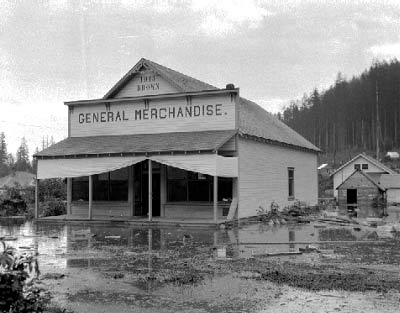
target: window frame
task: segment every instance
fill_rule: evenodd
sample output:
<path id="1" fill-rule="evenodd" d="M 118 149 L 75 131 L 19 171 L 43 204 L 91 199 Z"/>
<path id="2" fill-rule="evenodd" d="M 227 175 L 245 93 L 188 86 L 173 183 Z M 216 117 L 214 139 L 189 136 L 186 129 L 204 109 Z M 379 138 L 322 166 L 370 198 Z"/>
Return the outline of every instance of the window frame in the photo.
<path id="1" fill-rule="evenodd" d="M 288 200 L 294 200 L 295 198 L 295 181 L 294 183 L 295 177 L 295 168 L 293 167 L 289 167 L 287 168 L 288 178 Z"/>

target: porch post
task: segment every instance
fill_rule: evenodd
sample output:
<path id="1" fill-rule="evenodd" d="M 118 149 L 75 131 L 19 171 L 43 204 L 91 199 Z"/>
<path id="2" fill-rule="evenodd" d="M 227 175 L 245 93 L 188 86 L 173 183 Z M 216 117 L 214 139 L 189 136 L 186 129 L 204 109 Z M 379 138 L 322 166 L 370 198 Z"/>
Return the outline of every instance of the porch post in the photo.
<path id="1" fill-rule="evenodd" d="M 35 186 L 35 211 L 34 213 L 35 219 L 38 219 L 39 202 L 39 179 L 36 179 Z"/>
<path id="2" fill-rule="evenodd" d="M 130 206 L 130 210 L 129 214 L 130 216 L 134 216 L 134 210 L 135 198 L 134 191 L 135 193 L 134 186 L 134 165 L 131 165 L 128 169 L 129 172 L 128 177 L 128 202 Z"/>
<path id="3" fill-rule="evenodd" d="M 72 199 L 72 178 L 67 178 L 67 215 L 72 215 L 72 209 L 71 205 Z"/>
<path id="4" fill-rule="evenodd" d="M 166 194 L 166 188 L 167 190 L 166 182 L 167 184 L 166 177 L 166 173 L 167 169 L 166 165 L 162 164 L 161 163 L 160 176 L 160 215 L 161 217 L 165 217 L 165 212 Z"/>
<path id="5" fill-rule="evenodd" d="M 151 159 L 148 159 L 148 213 L 149 221 L 152 221 L 152 197 L 152 163 Z"/>
<path id="6" fill-rule="evenodd" d="M 91 220 L 92 218 L 92 213 L 93 195 L 93 175 L 90 175 L 89 178 L 89 198 L 88 215 L 88 219 Z"/>
<path id="7" fill-rule="evenodd" d="M 214 176 L 213 181 L 213 212 L 214 222 L 217 223 L 218 219 L 218 176 Z"/>

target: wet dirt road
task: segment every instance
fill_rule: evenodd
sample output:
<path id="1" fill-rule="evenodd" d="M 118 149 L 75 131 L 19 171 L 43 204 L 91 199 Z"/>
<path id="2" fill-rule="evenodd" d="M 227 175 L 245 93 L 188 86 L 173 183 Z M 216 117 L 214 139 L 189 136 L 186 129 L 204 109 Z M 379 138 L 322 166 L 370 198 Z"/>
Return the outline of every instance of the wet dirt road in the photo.
<path id="1" fill-rule="evenodd" d="M 75 312 L 306 312 L 398 312 L 400 305 L 400 276 L 398 268 L 400 261 L 399 240 L 394 233 L 379 234 L 375 229 L 369 227 L 353 228 L 319 223 L 271 226 L 258 223 L 242 225 L 238 228 L 217 230 L 175 227 L 150 229 L 129 227 L 117 224 L 105 226 L 80 223 L 60 224 L 42 224 L 20 221 L 2 221 L 0 225 L 0 236 L 10 240 L 6 242 L 21 252 L 38 253 L 41 275 L 41 284 L 52 292 L 54 302 Z M 299 255 L 279 255 L 279 253 L 297 252 L 307 246 L 318 249 Z"/>

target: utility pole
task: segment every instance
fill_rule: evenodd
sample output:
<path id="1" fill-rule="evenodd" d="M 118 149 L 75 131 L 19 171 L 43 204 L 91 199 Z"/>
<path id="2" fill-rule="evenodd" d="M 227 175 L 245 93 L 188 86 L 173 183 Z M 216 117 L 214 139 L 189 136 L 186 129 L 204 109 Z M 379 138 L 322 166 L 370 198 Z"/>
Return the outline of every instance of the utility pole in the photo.
<path id="1" fill-rule="evenodd" d="M 379 98 L 378 85 L 378 81 L 376 78 L 376 159 L 379 160 L 380 148 L 379 142 L 380 136 L 380 130 L 379 111 Z"/>

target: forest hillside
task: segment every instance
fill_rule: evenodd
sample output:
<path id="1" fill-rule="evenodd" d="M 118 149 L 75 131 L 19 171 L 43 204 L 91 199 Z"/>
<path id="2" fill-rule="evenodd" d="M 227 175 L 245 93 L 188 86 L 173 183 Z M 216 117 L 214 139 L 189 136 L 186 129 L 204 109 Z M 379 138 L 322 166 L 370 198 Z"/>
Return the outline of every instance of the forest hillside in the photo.
<path id="1" fill-rule="evenodd" d="M 359 152 L 366 152 L 375 157 L 377 144 L 380 152 L 379 158 L 383 157 L 386 151 L 399 150 L 400 143 L 400 62 L 395 59 L 390 61 L 374 62 L 371 67 L 358 76 L 347 80 L 339 73 L 336 80 L 332 86 L 326 90 L 320 92 L 316 89 L 309 94 L 304 96 L 301 100 L 292 101 L 289 107 L 285 108 L 283 112 L 278 114 L 279 118 L 321 149 L 324 156 L 330 156 L 332 166 L 341 163 L 343 158 L 347 159 Z"/>

